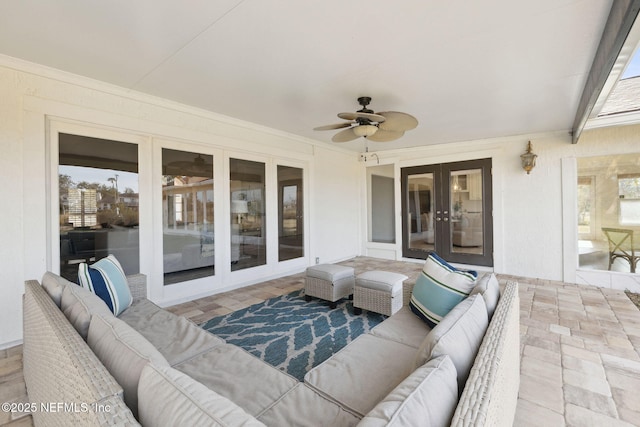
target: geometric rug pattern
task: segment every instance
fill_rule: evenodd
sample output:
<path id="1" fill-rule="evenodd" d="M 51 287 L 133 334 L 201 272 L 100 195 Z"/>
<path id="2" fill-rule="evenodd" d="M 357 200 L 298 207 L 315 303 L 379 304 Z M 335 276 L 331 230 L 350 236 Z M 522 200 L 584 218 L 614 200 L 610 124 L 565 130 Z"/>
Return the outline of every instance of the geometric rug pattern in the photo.
<path id="1" fill-rule="evenodd" d="M 239 346 L 273 366 L 288 373 L 301 381 L 307 372 L 333 355 L 360 335 L 367 332 L 384 320 L 386 316 L 364 310 L 361 315 L 354 315 L 352 301 L 345 299 L 339 300 L 336 309 L 330 309 L 328 302 L 316 299 L 306 303 L 303 289 L 283 296 L 275 297 L 232 313 L 211 319 L 200 326 L 206 330 L 224 339 L 227 343 Z"/>

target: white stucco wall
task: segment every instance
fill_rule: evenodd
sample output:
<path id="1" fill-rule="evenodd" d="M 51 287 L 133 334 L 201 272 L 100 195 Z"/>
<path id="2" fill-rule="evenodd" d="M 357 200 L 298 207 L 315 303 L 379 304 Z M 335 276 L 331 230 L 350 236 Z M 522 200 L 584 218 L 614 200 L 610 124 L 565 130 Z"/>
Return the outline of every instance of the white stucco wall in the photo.
<path id="1" fill-rule="evenodd" d="M 149 143 L 144 148 L 148 171 L 153 167 L 152 157 L 161 139 L 213 147 L 221 152 L 243 153 L 268 159 L 286 159 L 306 165 L 308 181 L 308 249 L 304 263 L 339 261 L 366 252 L 366 165 L 358 160 L 357 154 L 269 129 L 95 82 L 5 58 L 0 59 L 0 130 L 1 220 L 0 270 L 3 278 L 0 290 L 0 349 L 14 344 L 21 340 L 21 300 L 24 279 L 39 279 L 47 268 L 47 190 L 45 146 L 48 120 L 52 118 L 125 133 L 132 132 Z M 571 228 L 563 220 L 570 211 L 562 186 L 572 179 L 570 165 L 574 157 L 640 152 L 640 125 L 585 131 L 578 145 L 572 145 L 567 132 L 472 141 L 379 153 L 381 164 L 391 164 L 398 173 L 400 167 L 492 157 L 493 163 L 494 228 L 495 272 L 554 280 L 574 279 L 585 284 L 591 279 L 567 273 L 571 260 Z M 287 273 L 287 269 L 263 268 L 257 276 L 229 277 L 222 286 L 242 286 L 250 281 Z M 538 166 L 528 175 L 520 168 L 520 156 L 531 139 L 538 158 Z M 152 275 L 153 255 L 143 254 L 141 272 Z M 150 206 L 140 219 L 154 220 Z M 375 249 L 386 257 L 392 252 Z M 301 264 L 286 268 L 303 268 Z"/>
<path id="2" fill-rule="evenodd" d="M 215 287 L 205 292 L 213 293 L 301 270 L 318 257 L 325 263 L 357 256 L 359 245 L 359 195 L 357 154 L 294 136 L 275 130 L 229 118 L 86 79 L 3 57 L 0 64 L 0 173 L 4 184 L 0 189 L 2 224 L 0 252 L 0 271 L 4 272 L 0 293 L 0 349 L 18 343 L 22 336 L 22 297 L 25 279 L 40 279 L 48 264 L 47 246 L 54 239 L 46 234 L 52 222 L 47 198 L 51 194 L 47 168 L 51 165 L 46 156 L 46 141 L 49 134 L 48 126 L 59 123 L 110 132 L 134 135 L 137 140 L 141 140 L 140 191 L 153 189 L 151 172 L 155 167 L 153 158 L 167 141 L 204 147 L 212 147 L 223 158 L 227 156 L 258 158 L 274 170 L 279 162 L 305 167 L 308 191 L 307 245 L 304 259 L 299 262 L 277 263 L 277 255 L 272 265 L 236 274 L 218 273 Z M 141 272 L 154 278 L 154 257 L 152 249 L 157 243 L 151 225 L 143 229 L 143 220 L 148 224 L 155 221 L 151 201 L 155 198 L 147 195 L 147 202 L 141 209 L 141 240 L 146 241 L 141 250 Z M 171 296 L 155 283 L 150 283 L 151 295 L 159 296 L 163 304 L 185 299 L 185 295 Z M 267 238 L 277 245 L 276 235 L 267 233 Z"/>

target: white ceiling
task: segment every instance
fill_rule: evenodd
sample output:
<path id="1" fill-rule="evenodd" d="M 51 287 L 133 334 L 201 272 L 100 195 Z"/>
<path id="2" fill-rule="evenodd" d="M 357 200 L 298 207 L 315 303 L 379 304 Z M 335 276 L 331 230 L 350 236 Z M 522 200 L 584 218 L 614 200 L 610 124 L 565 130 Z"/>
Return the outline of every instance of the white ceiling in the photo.
<path id="1" fill-rule="evenodd" d="M 612 0 L 548 0 L 526 1 L 502 0 L 467 1 L 403 0 L 187 0 L 7 0 L 0 2 L 0 53 L 114 84 L 332 144 L 330 140 L 335 131 L 313 132 L 315 126 L 341 122 L 336 113 L 360 109 L 355 99 L 366 94 L 374 99 L 369 107 L 376 111 L 402 111 L 414 115 L 421 123 L 401 139 L 387 143 L 369 142 L 369 150 L 375 150 L 552 131 L 569 130 L 609 11 Z M 358 151 L 364 147 L 362 139 L 340 145 Z"/>

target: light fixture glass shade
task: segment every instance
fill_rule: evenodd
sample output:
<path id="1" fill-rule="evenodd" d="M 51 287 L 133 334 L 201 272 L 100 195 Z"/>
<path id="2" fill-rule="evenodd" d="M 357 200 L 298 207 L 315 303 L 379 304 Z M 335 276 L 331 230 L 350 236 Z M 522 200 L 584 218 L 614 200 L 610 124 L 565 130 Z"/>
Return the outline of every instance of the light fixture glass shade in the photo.
<path id="1" fill-rule="evenodd" d="M 360 125 L 353 128 L 353 132 L 358 136 L 361 137 L 365 137 L 365 138 L 372 135 L 376 133 L 378 129 L 378 127 L 373 125 Z"/>
<path id="2" fill-rule="evenodd" d="M 529 174 L 531 170 L 535 167 L 537 155 L 532 152 L 532 146 L 530 141 L 528 142 L 527 151 L 521 155 L 522 168 Z"/>

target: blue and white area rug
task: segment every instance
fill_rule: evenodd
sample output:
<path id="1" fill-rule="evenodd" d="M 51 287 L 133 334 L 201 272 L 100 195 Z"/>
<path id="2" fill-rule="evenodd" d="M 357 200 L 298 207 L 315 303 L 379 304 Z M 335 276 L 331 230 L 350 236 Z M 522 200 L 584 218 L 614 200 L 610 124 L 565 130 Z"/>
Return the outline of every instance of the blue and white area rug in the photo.
<path id="1" fill-rule="evenodd" d="M 307 303 L 304 298 L 304 290 L 267 300 L 263 302 L 232 313 L 214 318 L 200 325 L 206 330 L 226 340 L 226 342 L 241 347 L 275 367 L 290 374 L 301 381 L 307 372 L 327 359 L 360 335 L 367 332 L 386 318 L 382 315 L 366 311 L 359 315 L 354 315 L 352 302 L 345 299 L 339 301 L 336 309 L 330 310 L 328 302 L 315 299 Z"/>

